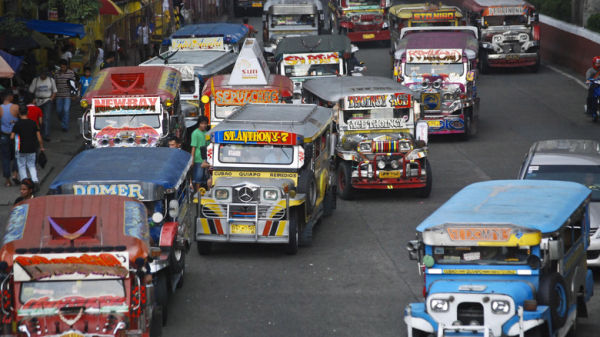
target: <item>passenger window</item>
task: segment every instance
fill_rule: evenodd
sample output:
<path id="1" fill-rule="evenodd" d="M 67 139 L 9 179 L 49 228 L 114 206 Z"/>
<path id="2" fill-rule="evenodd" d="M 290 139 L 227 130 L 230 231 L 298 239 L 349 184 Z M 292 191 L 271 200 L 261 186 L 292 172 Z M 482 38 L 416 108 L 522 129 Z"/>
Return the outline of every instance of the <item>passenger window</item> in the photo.
<path id="1" fill-rule="evenodd" d="M 561 233 L 561 237 L 563 241 L 564 253 L 568 252 L 571 248 L 573 244 L 572 234 L 570 228 L 567 227 L 562 229 Z"/>
<path id="2" fill-rule="evenodd" d="M 321 152 L 321 150 L 322 142 L 320 137 L 317 137 L 314 142 L 313 149 L 314 147 L 314 157 L 315 159 L 319 157 Z"/>

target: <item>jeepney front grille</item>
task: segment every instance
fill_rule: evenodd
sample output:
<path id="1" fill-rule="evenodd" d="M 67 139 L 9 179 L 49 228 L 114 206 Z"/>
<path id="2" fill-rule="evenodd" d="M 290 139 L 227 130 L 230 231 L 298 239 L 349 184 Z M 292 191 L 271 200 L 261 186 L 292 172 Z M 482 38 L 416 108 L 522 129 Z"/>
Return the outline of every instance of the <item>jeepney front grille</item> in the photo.
<path id="1" fill-rule="evenodd" d="M 522 51 L 522 45 L 518 42 L 507 42 L 509 43 L 504 43 L 500 45 L 503 51 L 503 53 L 521 53 Z"/>
<path id="2" fill-rule="evenodd" d="M 473 322 L 477 322 L 477 325 L 484 326 L 484 311 L 482 303 L 468 302 L 463 302 L 458 305 L 457 310 L 457 319 L 464 325 L 469 325 Z"/>
<path id="3" fill-rule="evenodd" d="M 372 153 L 391 153 L 398 152 L 407 151 L 411 149 L 410 142 L 404 142 L 396 140 L 392 141 L 374 141 L 372 145 Z"/>
<path id="4" fill-rule="evenodd" d="M 441 96 L 439 92 L 433 92 L 435 93 L 427 92 L 423 92 L 421 95 L 421 100 L 422 106 L 424 111 L 431 110 L 440 110 L 441 106 Z"/>
<path id="5" fill-rule="evenodd" d="M 240 202 L 247 203 L 251 202 L 255 202 L 259 201 L 260 195 L 260 189 L 256 187 L 241 186 L 243 187 L 234 188 L 233 193 L 233 203 Z"/>
<path id="6" fill-rule="evenodd" d="M 220 208 L 220 205 L 216 204 L 212 204 L 212 208 L 207 207 L 209 206 L 207 205 L 203 206 L 202 209 L 202 215 L 206 218 L 220 218 L 219 213 L 212 209 L 213 208 Z"/>
<path id="7" fill-rule="evenodd" d="M 286 213 L 286 209 L 282 207 L 278 206 L 259 205 L 258 207 L 255 205 L 240 206 L 238 205 L 230 205 L 229 210 L 229 219 L 245 219 L 250 220 L 258 218 L 259 220 L 278 220 L 283 219 Z M 258 208 L 258 217 L 256 214 Z"/>

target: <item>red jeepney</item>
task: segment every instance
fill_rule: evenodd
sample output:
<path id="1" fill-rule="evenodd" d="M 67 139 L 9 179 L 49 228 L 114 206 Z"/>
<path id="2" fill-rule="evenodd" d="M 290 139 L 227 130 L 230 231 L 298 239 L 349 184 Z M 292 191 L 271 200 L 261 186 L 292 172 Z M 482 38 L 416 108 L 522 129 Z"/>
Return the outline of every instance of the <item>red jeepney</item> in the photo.
<path id="1" fill-rule="evenodd" d="M 214 126 L 227 117 L 236 109 L 248 103 L 291 103 L 293 92 L 293 82 L 288 77 L 271 74 L 258 44 L 255 39 L 246 39 L 233 70 L 231 74 L 214 76 L 207 80 L 203 88 L 201 100 L 203 104 L 204 113 L 209 119 L 210 125 Z"/>
<path id="2" fill-rule="evenodd" d="M 154 290 L 147 266 L 150 255 L 146 209 L 140 201 L 121 196 L 45 196 L 27 200 L 14 207 L 10 214 L 0 254 L 1 336 L 154 336 L 160 332 L 161 322 L 160 309 L 154 305 Z"/>
<path id="3" fill-rule="evenodd" d="M 390 40 L 390 33 L 388 19 L 388 10 L 391 5 L 391 0 L 329 0 L 330 16 L 330 29 L 331 33 L 338 33 L 347 35 L 352 42 L 377 41 L 386 41 Z"/>
<path id="4" fill-rule="evenodd" d="M 476 26 L 479 30 L 480 50 L 480 65 L 482 72 L 487 72 L 490 67 L 530 67 L 534 72 L 539 69 L 540 61 L 540 29 L 538 16 L 533 5 L 523 0 L 450 0 L 446 2 L 457 4 L 462 7 L 469 24 Z"/>
<path id="5" fill-rule="evenodd" d="M 89 147 L 105 147 L 158 146 L 163 144 L 170 133 L 182 138 L 185 133 L 185 125 L 179 101 L 181 78 L 180 72 L 172 68 L 164 66 L 150 66 L 146 67 L 130 66 L 128 67 L 113 67 L 102 70 L 95 76 L 90 87 L 81 101 L 81 105 L 84 110 L 83 116 L 80 122 L 81 132 L 86 142 Z"/>

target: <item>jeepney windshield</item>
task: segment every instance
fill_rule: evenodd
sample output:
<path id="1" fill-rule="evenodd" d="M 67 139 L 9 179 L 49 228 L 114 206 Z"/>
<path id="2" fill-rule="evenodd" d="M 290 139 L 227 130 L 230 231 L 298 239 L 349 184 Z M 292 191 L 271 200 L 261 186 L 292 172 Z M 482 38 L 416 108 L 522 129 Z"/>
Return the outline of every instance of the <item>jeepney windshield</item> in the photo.
<path id="1" fill-rule="evenodd" d="M 491 264 L 526 264 L 527 259 L 531 252 L 530 247 L 526 246 L 516 247 L 488 246 L 433 246 L 433 256 L 436 262 L 442 264 L 482 264 L 486 265 Z"/>
<path id="2" fill-rule="evenodd" d="M 193 94 L 196 92 L 195 81 L 193 80 L 189 81 L 183 81 L 181 82 L 180 91 L 181 94 Z"/>
<path id="3" fill-rule="evenodd" d="M 116 128 L 123 127 L 127 127 L 136 128 L 148 126 L 154 128 L 160 128 L 160 115 L 156 114 L 143 114 L 133 115 L 129 114 L 127 115 L 96 115 L 94 119 L 94 129 L 100 130 L 106 127 L 112 127 Z"/>
<path id="4" fill-rule="evenodd" d="M 333 64 L 304 64 L 288 65 L 284 65 L 285 76 L 290 77 L 313 76 L 334 76 L 340 74 L 340 63 Z"/>
<path id="5" fill-rule="evenodd" d="M 487 26 L 498 26 L 523 25 L 527 23 L 527 17 L 523 15 L 510 15 L 506 16 L 488 16 L 484 17 L 484 21 Z"/>
<path id="6" fill-rule="evenodd" d="M 357 6 L 378 6 L 380 5 L 380 1 L 372 0 L 351 0 L 346 3 L 348 3 L 348 7 Z"/>
<path id="7" fill-rule="evenodd" d="M 353 110 L 344 110 L 343 115 L 344 123 L 348 123 L 348 120 L 367 119 L 384 119 L 403 118 L 405 115 L 407 119 L 410 113 L 409 108 L 401 108 L 397 109 L 391 108 L 375 108 L 377 109 Z"/>
<path id="8" fill-rule="evenodd" d="M 313 14 L 304 14 L 300 15 L 275 15 L 271 16 L 271 23 L 272 27 L 281 26 L 290 26 L 309 25 L 313 25 L 316 21 L 316 16 Z"/>
<path id="9" fill-rule="evenodd" d="M 530 165 L 524 179 L 545 180 L 555 180 L 576 182 L 587 186 L 592 191 L 591 198 L 592 201 L 600 201 L 600 166 L 592 165 Z"/>
<path id="10" fill-rule="evenodd" d="M 254 145 L 226 144 L 221 144 L 219 150 L 219 161 L 222 163 L 249 164 L 264 164 L 287 165 L 291 164 L 293 161 L 293 146 Z"/>
<path id="11" fill-rule="evenodd" d="M 20 299 L 20 303 L 26 303 L 32 300 L 57 301 L 70 297 L 96 298 L 106 296 L 126 298 L 126 296 L 123 279 L 104 279 L 102 280 L 80 280 L 58 281 L 43 281 L 25 282 L 21 284 Z"/>
<path id="12" fill-rule="evenodd" d="M 216 105 L 215 103 L 215 116 L 218 118 L 226 118 L 230 116 L 233 112 L 239 108 L 241 107 L 237 105 L 224 106 L 222 105 Z"/>
<path id="13" fill-rule="evenodd" d="M 439 26 L 443 27 L 448 26 L 453 26 L 455 25 L 455 21 L 450 21 L 430 22 L 413 22 L 415 21 L 411 22 L 410 27 L 430 27 Z"/>
<path id="14" fill-rule="evenodd" d="M 462 76 L 464 72 L 464 67 L 463 63 L 447 63 L 443 64 L 421 63 L 407 63 L 405 67 L 404 73 L 408 76 L 413 77 L 421 76 L 425 74 L 437 75 L 444 74 L 451 76 Z"/>

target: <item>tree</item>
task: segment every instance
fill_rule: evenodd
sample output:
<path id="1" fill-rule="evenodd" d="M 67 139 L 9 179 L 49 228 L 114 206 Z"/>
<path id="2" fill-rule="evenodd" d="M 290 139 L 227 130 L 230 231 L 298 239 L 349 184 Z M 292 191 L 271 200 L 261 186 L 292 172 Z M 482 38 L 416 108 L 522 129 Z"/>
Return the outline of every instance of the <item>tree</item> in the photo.
<path id="1" fill-rule="evenodd" d="M 63 10 L 64 8 L 65 21 L 75 23 L 84 24 L 88 21 L 94 19 L 99 15 L 99 11 L 100 3 L 98 0 L 56 0 L 61 3 Z"/>

